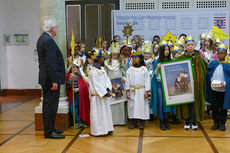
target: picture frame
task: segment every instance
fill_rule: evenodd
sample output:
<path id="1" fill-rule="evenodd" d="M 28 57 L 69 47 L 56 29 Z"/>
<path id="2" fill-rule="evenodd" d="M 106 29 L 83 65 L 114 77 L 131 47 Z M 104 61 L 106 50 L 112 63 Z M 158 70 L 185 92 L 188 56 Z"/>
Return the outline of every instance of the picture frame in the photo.
<path id="1" fill-rule="evenodd" d="M 171 106 L 185 104 L 194 102 L 194 75 L 194 71 L 192 65 L 192 59 L 181 59 L 179 60 L 169 61 L 161 63 L 161 68 L 160 72 L 162 81 L 162 87 L 166 106 Z"/>
<path id="2" fill-rule="evenodd" d="M 122 78 L 117 78 L 115 79 L 111 79 L 112 89 L 112 100 L 110 104 L 111 105 L 123 102 L 127 100 L 126 97 L 125 93 L 124 84 L 121 82 Z"/>
<path id="3" fill-rule="evenodd" d="M 14 45 L 19 46 L 25 46 L 29 45 L 29 34 L 14 34 Z"/>

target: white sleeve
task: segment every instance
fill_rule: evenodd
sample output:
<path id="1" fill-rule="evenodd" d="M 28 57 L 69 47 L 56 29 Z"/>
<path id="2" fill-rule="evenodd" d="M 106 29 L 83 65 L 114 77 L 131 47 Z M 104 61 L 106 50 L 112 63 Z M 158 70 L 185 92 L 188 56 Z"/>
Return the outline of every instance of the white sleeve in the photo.
<path id="1" fill-rule="evenodd" d="M 128 69 L 126 74 L 125 85 L 125 90 L 130 90 L 130 69 Z"/>
<path id="2" fill-rule="evenodd" d="M 92 81 L 92 85 L 93 85 L 95 89 L 97 94 L 101 97 L 105 96 L 106 95 L 108 91 L 107 92 L 107 87 L 103 86 L 105 84 L 101 82 L 106 81 L 108 80 L 104 80 L 104 79 L 103 75 L 99 75 L 98 73 L 94 71 L 90 71 L 92 75 L 91 77 Z"/>
<path id="3" fill-rule="evenodd" d="M 144 72 L 145 84 L 145 91 L 150 91 L 150 78 L 147 68 L 145 69 L 144 70 L 145 74 Z"/>

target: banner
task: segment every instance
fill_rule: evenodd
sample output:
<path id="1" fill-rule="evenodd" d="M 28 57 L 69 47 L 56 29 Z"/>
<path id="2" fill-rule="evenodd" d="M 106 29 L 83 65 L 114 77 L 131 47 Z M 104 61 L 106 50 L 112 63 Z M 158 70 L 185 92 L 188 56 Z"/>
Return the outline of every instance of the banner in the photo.
<path id="1" fill-rule="evenodd" d="M 182 33 L 185 33 L 186 35 L 190 35 L 194 36 L 196 41 L 199 41 L 199 35 L 202 33 L 212 29 L 213 25 L 217 26 L 227 34 L 229 35 L 229 15 L 230 9 L 222 8 L 216 9 L 180 9 L 158 10 L 112 10 L 113 23 L 112 27 L 113 35 L 120 35 L 122 40 L 124 39 L 122 31 L 124 26 L 128 24 L 132 25 L 134 30 L 133 35 L 139 35 L 145 40 L 152 40 L 154 35 L 158 35 L 162 38 L 161 36 L 165 36 L 168 31 L 169 30 L 174 36 L 176 33 L 177 37 Z M 229 45 L 229 40 L 225 38 L 224 42 Z"/>

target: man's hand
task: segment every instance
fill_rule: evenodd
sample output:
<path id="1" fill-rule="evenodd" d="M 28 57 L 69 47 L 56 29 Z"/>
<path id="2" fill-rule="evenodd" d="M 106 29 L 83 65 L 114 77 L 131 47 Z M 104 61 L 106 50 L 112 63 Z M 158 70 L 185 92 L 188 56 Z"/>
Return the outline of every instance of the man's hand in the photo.
<path id="1" fill-rule="evenodd" d="M 54 86 L 50 89 L 53 91 L 57 90 L 58 88 L 58 84 L 56 82 L 52 84 Z"/>

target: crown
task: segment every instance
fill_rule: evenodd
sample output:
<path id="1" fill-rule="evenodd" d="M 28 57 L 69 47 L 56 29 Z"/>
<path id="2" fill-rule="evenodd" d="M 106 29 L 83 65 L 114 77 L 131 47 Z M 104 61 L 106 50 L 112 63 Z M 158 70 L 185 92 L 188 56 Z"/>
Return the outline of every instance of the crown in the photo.
<path id="1" fill-rule="evenodd" d="M 164 40 L 162 40 L 159 44 L 160 48 L 162 48 L 164 46 L 168 46 L 168 43 Z"/>
<path id="2" fill-rule="evenodd" d="M 207 32 L 205 32 L 201 34 L 200 37 L 201 38 L 205 38 L 207 34 Z"/>
<path id="3" fill-rule="evenodd" d="M 142 55 L 142 53 L 141 49 L 136 49 L 138 50 L 132 50 L 132 52 L 131 56 L 134 57 L 138 57 Z"/>
<path id="4" fill-rule="evenodd" d="M 119 42 L 112 42 L 111 47 L 111 53 L 120 53 L 120 46 Z"/>
<path id="5" fill-rule="evenodd" d="M 178 46 L 174 46 L 172 50 L 173 55 L 174 54 L 179 51 L 181 51 L 181 48 Z"/>
<path id="6" fill-rule="evenodd" d="M 194 37 L 192 36 L 188 36 L 187 38 L 186 36 L 185 44 L 188 42 L 195 42 Z"/>
<path id="7" fill-rule="evenodd" d="M 102 47 L 104 42 L 104 38 L 102 37 L 98 37 L 96 40 L 96 46 L 97 48 L 101 48 Z"/>
<path id="8" fill-rule="evenodd" d="M 73 64 L 79 67 L 81 66 L 80 58 L 74 58 Z"/>
<path id="9" fill-rule="evenodd" d="M 132 43 L 130 39 L 126 39 L 122 42 L 122 46 L 126 45 L 128 47 L 132 47 Z"/>
<path id="10" fill-rule="evenodd" d="M 215 39 L 215 43 L 218 43 L 223 44 L 223 41 L 221 39 L 217 38 Z"/>
<path id="11" fill-rule="evenodd" d="M 152 44 L 150 41 L 145 41 L 143 44 L 144 47 L 143 52 L 144 53 L 151 53 L 152 55 L 153 51 Z"/>
<path id="12" fill-rule="evenodd" d="M 226 51 L 226 53 L 228 48 L 227 45 L 223 44 L 219 44 L 217 49 L 220 50 L 218 49 Z"/>
<path id="13" fill-rule="evenodd" d="M 214 36 L 214 34 L 212 30 L 210 30 L 207 34 L 205 38 L 207 38 L 213 40 Z"/>
<path id="14" fill-rule="evenodd" d="M 101 51 L 98 49 L 94 49 L 88 52 L 88 54 L 89 54 L 91 59 L 95 61 L 95 60 L 99 60 L 98 59 L 101 54 Z"/>
<path id="15" fill-rule="evenodd" d="M 185 41 L 184 37 L 180 37 L 180 38 L 181 39 L 177 40 L 176 45 L 186 46 L 185 45 Z"/>

